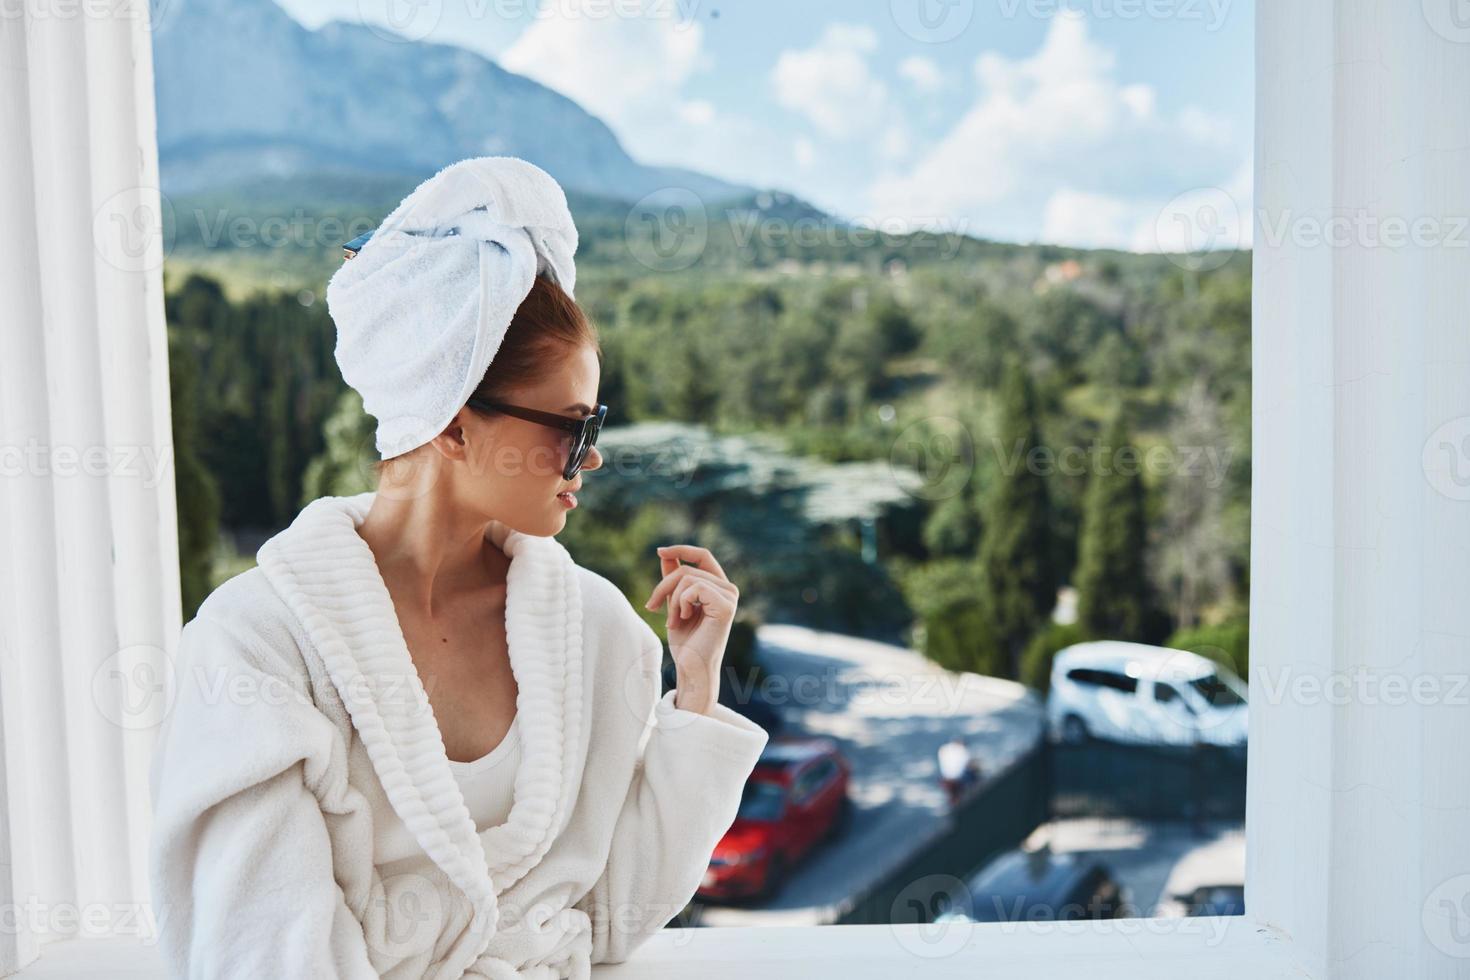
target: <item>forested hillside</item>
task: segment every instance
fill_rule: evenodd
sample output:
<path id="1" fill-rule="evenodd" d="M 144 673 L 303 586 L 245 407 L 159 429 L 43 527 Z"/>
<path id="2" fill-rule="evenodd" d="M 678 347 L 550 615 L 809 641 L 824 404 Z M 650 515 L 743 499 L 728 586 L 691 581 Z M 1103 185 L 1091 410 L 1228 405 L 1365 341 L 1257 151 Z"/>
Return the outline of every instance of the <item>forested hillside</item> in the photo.
<path id="1" fill-rule="evenodd" d="M 591 199 L 573 201 L 582 233 L 577 297 L 597 323 L 606 349 L 600 398 L 611 405 L 605 445 L 660 446 L 675 464 L 587 474 L 585 495 L 562 537 L 575 556 L 637 594 L 657 578 L 654 543 L 691 539 L 712 547 L 741 586 L 746 614 L 907 641 L 948 665 L 1041 682 L 1051 650 L 1084 635 L 1181 642 L 1244 663 L 1250 469 L 1250 260 L 1247 252 L 1208 260 L 1000 244 L 942 235 L 862 235 L 792 200 L 765 196 L 718 206 L 698 204 L 676 221 L 643 222 L 629 206 Z M 321 298 L 338 246 L 328 235 L 271 249 L 205 242 L 178 235 L 167 268 L 187 615 L 218 581 L 249 564 L 260 536 L 284 525 L 313 496 L 371 488 L 371 424 L 336 372 L 333 329 Z M 1077 622 L 1051 623 L 1059 586 L 1077 589 Z M 220 198 L 185 207 L 185 225 L 201 210 L 233 208 Z"/>

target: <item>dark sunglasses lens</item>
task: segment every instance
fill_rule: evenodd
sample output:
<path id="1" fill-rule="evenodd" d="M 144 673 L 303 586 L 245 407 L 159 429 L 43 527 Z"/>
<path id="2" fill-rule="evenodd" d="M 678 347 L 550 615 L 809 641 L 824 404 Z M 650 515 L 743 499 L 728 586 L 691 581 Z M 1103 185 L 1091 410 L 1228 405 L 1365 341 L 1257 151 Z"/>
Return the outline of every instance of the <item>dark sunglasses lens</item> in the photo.
<path id="1" fill-rule="evenodd" d="M 580 469 L 589 451 L 596 444 L 601 426 L 599 417 L 591 417 L 574 434 L 567 468 L 563 478 L 570 479 Z"/>
<path id="2" fill-rule="evenodd" d="M 587 427 L 584 426 L 574 434 L 570 451 L 565 478 L 570 479 L 580 468 L 585 458 L 590 443 L 587 434 Z"/>

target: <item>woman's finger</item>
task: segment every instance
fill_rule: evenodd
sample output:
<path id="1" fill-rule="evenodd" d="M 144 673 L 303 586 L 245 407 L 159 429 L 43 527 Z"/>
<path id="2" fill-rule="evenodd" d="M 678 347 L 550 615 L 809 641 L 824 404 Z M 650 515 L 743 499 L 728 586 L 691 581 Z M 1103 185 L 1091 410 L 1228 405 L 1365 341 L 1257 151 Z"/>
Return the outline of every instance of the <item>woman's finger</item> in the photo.
<path id="1" fill-rule="evenodd" d="M 690 577 L 684 577 L 671 592 L 669 598 L 669 610 L 668 625 L 672 626 L 677 621 L 687 620 L 693 616 L 694 612 L 689 604 L 689 600 L 697 595 L 692 589 L 696 589 L 700 580 Z"/>
<path id="2" fill-rule="evenodd" d="M 671 595 L 670 600 L 671 614 L 677 613 L 678 618 L 687 619 L 694 617 L 698 611 L 711 614 L 718 618 L 722 618 L 735 607 L 732 598 L 711 580 L 697 577 L 685 577 Z"/>
<path id="3" fill-rule="evenodd" d="M 680 582 L 690 577 L 705 579 L 713 586 L 720 589 L 730 595 L 732 599 L 738 598 L 738 588 L 726 579 L 716 577 L 711 573 L 692 565 L 681 565 L 666 575 L 662 581 L 655 587 L 645 605 L 649 609 L 656 608 L 663 598 L 667 594 Z"/>
<path id="4" fill-rule="evenodd" d="M 708 581 L 715 587 L 733 596 L 738 596 L 738 588 L 730 581 L 713 573 L 694 566 L 680 566 L 685 577 L 694 577 Z"/>
<path id="5" fill-rule="evenodd" d="M 715 589 L 729 596 L 732 601 L 738 599 L 738 589 L 726 580 L 714 578 L 711 574 L 691 566 L 682 566 L 666 576 L 655 588 L 646 604 L 646 608 L 651 609 L 657 608 L 664 598 L 671 595 L 673 591 L 680 583 L 693 579 L 705 580 Z"/>
<path id="6" fill-rule="evenodd" d="M 691 614 L 685 605 L 685 596 L 688 592 L 690 584 L 698 582 L 698 580 L 690 577 L 683 577 L 669 594 L 667 626 L 672 627 L 676 621 L 687 619 Z"/>
<path id="7" fill-rule="evenodd" d="M 661 558 L 672 558 L 684 560 L 702 569 L 710 571 L 722 579 L 728 580 L 721 565 L 707 548 L 686 544 L 678 544 L 659 547 L 658 552 Z"/>

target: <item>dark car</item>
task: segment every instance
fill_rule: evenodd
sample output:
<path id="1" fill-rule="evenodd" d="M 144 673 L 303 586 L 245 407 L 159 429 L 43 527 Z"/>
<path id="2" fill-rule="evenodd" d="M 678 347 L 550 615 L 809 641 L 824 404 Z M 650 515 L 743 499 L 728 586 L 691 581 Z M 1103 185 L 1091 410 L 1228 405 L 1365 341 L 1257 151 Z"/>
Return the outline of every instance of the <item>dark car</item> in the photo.
<path id="1" fill-rule="evenodd" d="M 1239 884 L 1201 886 L 1188 893 L 1175 897 L 1185 907 L 1187 916 L 1227 916 L 1244 915 L 1244 886 Z"/>
<path id="2" fill-rule="evenodd" d="M 966 888 L 948 896 L 946 912 L 940 918 L 964 918 L 977 922 L 1011 922 L 1117 918 L 1126 902 L 1125 892 L 1106 862 L 1086 852 L 1056 853 L 1046 848 L 1029 851 L 1017 850 L 998 856 L 968 882 Z"/>
<path id="3" fill-rule="evenodd" d="M 737 815 L 716 849 L 695 897 L 707 899 L 770 898 L 778 892 L 789 870 L 823 841 L 839 835 L 849 821 L 852 805 L 847 792 L 851 769 L 832 738 L 784 736 L 771 738 L 747 781 Z"/>

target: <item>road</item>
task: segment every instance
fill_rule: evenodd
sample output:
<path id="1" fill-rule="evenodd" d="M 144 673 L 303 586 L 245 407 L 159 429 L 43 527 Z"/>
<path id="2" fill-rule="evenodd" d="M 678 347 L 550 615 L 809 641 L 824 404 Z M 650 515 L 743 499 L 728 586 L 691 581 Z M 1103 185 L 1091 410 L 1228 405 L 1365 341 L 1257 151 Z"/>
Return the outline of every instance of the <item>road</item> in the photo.
<path id="1" fill-rule="evenodd" d="M 764 908 L 701 904 L 694 920 L 705 925 L 823 924 L 835 920 L 845 899 L 862 892 L 948 826 L 947 805 L 937 775 L 937 748 L 954 735 L 964 737 L 985 774 L 994 774 L 1033 745 L 1043 729 L 1042 703 L 1020 683 L 942 669 L 915 652 L 898 646 L 786 624 L 766 624 L 757 630 L 757 656 L 769 675 L 764 693 L 783 718 L 783 734 L 809 733 L 835 738 L 854 769 L 849 791 L 855 806 L 850 832 L 819 849 L 793 871 L 781 893 Z"/>

